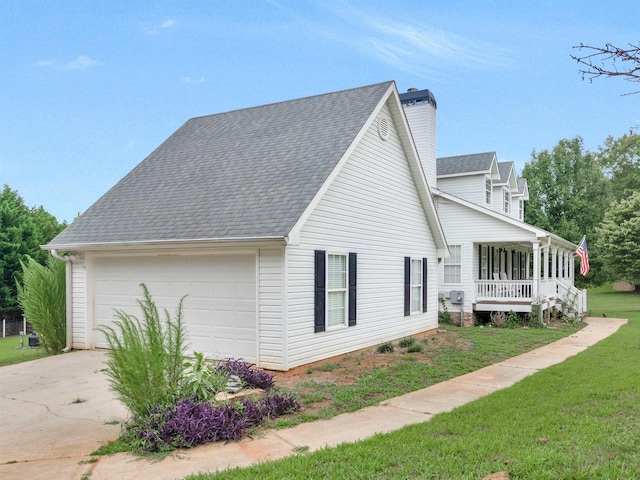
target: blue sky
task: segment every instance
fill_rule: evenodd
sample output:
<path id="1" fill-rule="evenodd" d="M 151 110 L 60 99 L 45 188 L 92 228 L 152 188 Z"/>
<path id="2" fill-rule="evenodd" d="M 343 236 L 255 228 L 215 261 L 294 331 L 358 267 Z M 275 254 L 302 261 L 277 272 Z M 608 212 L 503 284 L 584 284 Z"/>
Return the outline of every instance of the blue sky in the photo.
<path id="1" fill-rule="evenodd" d="M 438 101 L 437 156 L 496 151 L 500 161 L 515 161 L 519 172 L 534 150 L 550 149 L 561 139 L 582 135 L 586 149 L 596 150 L 610 134 L 617 138 L 640 123 L 640 95 L 621 96 L 639 86 L 616 78 L 582 81 L 576 64 L 569 56 L 580 42 L 600 46 L 608 42 L 621 46 L 640 39 L 640 1 L 515 1 L 349 0 L 155 1 L 58 1 L 0 0 L 0 182 L 18 191 L 28 206 L 42 206 L 60 220 L 70 221 L 86 209 L 189 118 L 393 80 L 401 93 L 411 87 L 431 89 Z"/>

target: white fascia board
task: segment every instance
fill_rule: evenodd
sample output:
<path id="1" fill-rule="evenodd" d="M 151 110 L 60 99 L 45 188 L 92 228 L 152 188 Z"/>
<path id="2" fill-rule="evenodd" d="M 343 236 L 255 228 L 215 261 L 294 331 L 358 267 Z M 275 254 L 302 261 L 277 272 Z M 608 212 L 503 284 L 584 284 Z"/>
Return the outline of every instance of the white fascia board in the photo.
<path id="1" fill-rule="evenodd" d="M 500 180 L 500 176 L 497 159 L 496 155 L 494 153 L 492 160 L 490 168 L 488 173 L 490 173 L 492 180 Z"/>
<path id="2" fill-rule="evenodd" d="M 490 216 L 531 233 L 542 243 L 546 242 L 548 238 L 551 238 L 551 244 L 557 246 L 569 249 L 577 249 L 577 245 L 557 235 L 514 218 L 502 213 L 478 205 L 442 191 L 434 191 L 435 195 L 455 203 L 465 206 L 482 214 Z"/>
<path id="3" fill-rule="evenodd" d="M 300 238 L 300 231 L 330 186 L 363 138 L 368 130 L 379 114 L 384 105 L 388 102 L 393 121 L 399 127 L 398 131 L 420 197 L 438 250 L 448 251 L 447 245 L 443 230 L 439 220 L 426 178 L 415 147 L 395 83 L 392 83 L 373 110 L 365 123 L 339 161 L 289 233 L 286 237 L 293 241 Z"/>
<path id="4" fill-rule="evenodd" d="M 491 170 L 475 170 L 473 171 L 469 171 L 461 172 L 453 174 L 437 175 L 437 179 L 453 178 L 467 176 L 482 175 L 491 174 Z"/>
<path id="5" fill-rule="evenodd" d="M 235 238 L 217 238 L 203 239 L 142 241 L 120 242 L 92 243 L 85 243 L 46 245 L 41 245 L 40 248 L 44 250 L 57 250 L 61 252 L 96 251 L 131 250 L 166 249 L 204 249 L 210 247 L 245 247 L 253 245 L 276 244 L 283 245 L 287 242 L 285 237 L 239 237 Z"/>
<path id="6" fill-rule="evenodd" d="M 287 235 L 287 238 L 299 241 L 301 229 L 309 218 L 331 185 L 350 157 L 357 146 L 363 138 L 372 122 L 374 121 L 390 94 L 395 89 L 394 84 L 391 84 L 388 90 L 381 98 L 378 104 L 373 110 L 366 122 L 355 137 L 325 181 L 298 219 L 295 224 Z"/>

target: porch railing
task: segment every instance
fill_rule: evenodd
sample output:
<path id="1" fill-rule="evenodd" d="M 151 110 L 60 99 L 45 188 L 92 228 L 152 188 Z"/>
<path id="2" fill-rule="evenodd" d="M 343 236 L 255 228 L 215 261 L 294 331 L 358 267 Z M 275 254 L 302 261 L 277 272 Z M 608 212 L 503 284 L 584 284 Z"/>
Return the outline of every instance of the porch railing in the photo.
<path id="1" fill-rule="evenodd" d="M 533 280 L 475 280 L 476 290 L 476 300 L 479 301 L 507 300 L 512 301 L 532 301 Z"/>
<path id="2" fill-rule="evenodd" d="M 570 284 L 559 279 L 556 283 L 556 292 L 559 298 L 563 299 L 563 307 L 564 313 L 574 313 L 581 317 L 586 311 L 586 307 L 587 303 L 586 298 L 586 290 L 581 290 Z"/>

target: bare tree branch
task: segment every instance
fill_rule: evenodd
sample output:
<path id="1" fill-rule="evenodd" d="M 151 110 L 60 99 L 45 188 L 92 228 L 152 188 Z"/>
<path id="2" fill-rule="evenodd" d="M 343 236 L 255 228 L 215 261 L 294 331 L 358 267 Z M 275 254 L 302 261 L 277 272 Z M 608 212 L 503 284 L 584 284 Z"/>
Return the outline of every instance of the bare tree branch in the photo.
<path id="1" fill-rule="evenodd" d="M 569 55 L 582 67 L 579 71 L 584 79 L 591 81 L 595 78 L 602 77 L 623 77 L 625 80 L 633 82 L 640 82 L 640 46 L 636 44 L 628 44 L 629 48 L 621 48 L 608 43 L 603 47 L 595 47 L 582 44 L 572 47 L 581 52 L 586 49 L 587 54 L 582 56 L 574 55 Z M 625 95 L 640 93 L 640 91 L 626 93 Z"/>

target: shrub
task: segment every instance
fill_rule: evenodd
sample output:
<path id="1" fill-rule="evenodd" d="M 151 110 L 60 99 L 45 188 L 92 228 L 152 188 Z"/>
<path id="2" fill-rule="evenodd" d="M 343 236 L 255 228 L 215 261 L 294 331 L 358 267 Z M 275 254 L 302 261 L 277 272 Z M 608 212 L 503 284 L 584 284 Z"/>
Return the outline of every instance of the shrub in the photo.
<path id="1" fill-rule="evenodd" d="M 134 417 L 142 418 L 149 415 L 156 408 L 162 408 L 173 403 L 180 397 L 181 381 L 185 366 L 186 335 L 182 321 L 182 307 L 184 296 L 179 302 L 175 319 L 171 318 L 168 311 L 164 310 L 164 322 L 145 284 L 141 284 L 143 291 L 143 300 L 137 300 L 143 312 L 143 320 L 122 311 L 116 311 L 115 329 L 107 326 L 99 328 L 105 335 L 110 349 L 106 372 L 109 377 L 112 388 Z"/>
<path id="2" fill-rule="evenodd" d="M 231 358 L 219 363 L 215 368 L 216 372 L 223 374 L 227 377 L 230 375 L 237 375 L 243 382 L 247 386 L 255 388 L 260 388 L 268 392 L 273 387 L 274 381 L 272 375 L 258 369 L 252 368 L 252 365 L 241 359 L 235 359 Z"/>
<path id="3" fill-rule="evenodd" d="M 581 322 L 581 320 L 578 316 L 572 315 L 564 315 L 561 317 L 561 321 L 566 324 L 571 324 L 569 325 L 577 324 Z"/>
<path id="4" fill-rule="evenodd" d="M 440 297 L 439 299 L 440 309 L 438 313 L 438 319 L 439 323 L 448 324 L 452 324 L 452 320 L 445 301 L 444 298 Z"/>
<path id="5" fill-rule="evenodd" d="M 515 328 L 525 324 L 525 320 L 520 318 L 518 314 L 512 310 L 510 310 L 507 315 L 507 326 L 510 328 Z"/>
<path id="6" fill-rule="evenodd" d="M 402 348 L 408 348 L 415 344 L 415 339 L 412 337 L 405 337 L 407 338 L 403 338 L 399 343 L 399 346 Z"/>
<path id="7" fill-rule="evenodd" d="M 408 347 L 407 352 L 412 353 L 419 353 L 423 351 L 423 349 L 422 345 L 418 344 L 413 344 Z"/>
<path id="8" fill-rule="evenodd" d="M 507 326 L 507 316 L 505 312 L 499 311 L 495 311 L 497 312 L 491 312 L 490 317 L 491 321 L 491 325 L 495 327 L 496 328 L 506 328 Z"/>
<path id="9" fill-rule="evenodd" d="M 244 399 L 215 406 L 205 402 L 197 401 L 190 397 L 180 399 L 174 406 L 162 408 L 157 406 L 145 417 L 134 417 L 126 424 L 123 439 L 137 452 L 161 452 L 179 448 L 189 448 L 197 445 L 221 440 L 236 441 L 246 436 L 250 428 L 258 425 L 266 418 L 272 418 L 298 410 L 300 406 L 292 396 L 286 395 L 270 395 L 257 400 Z"/>
<path id="10" fill-rule="evenodd" d="M 66 301 L 65 266 L 64 262 L 49 257 L 46 265 L 42 265 L 28 255 L 26 263 L 21 262 L 23 274 L 22 279 L 22 284 L 17 283 L 18 301 L 26 317 L 38 334 L 41 346 L 46 353 L 60 353 L 66 346 Z"/>
<path id="11" fill-rule="evenodd" d="M 387 342 L 382 344 L 377 347 L 377 352 L 382 354 L 383 353 L 392 353 L 396 350 L 391 342 Z"/>
<path id="12" fill-rule="evenodd" d="M 185 362 L 186 371 L 183 374 L 180 392 L 184 395 L 189 395 L 197 401 L 211 401 L 217 393 L 224 390 L 229 376 L 225 373 L 217 370 L 207 361 L 202 353 L 198 352 L 193 352 L 194 360 Z"/>

